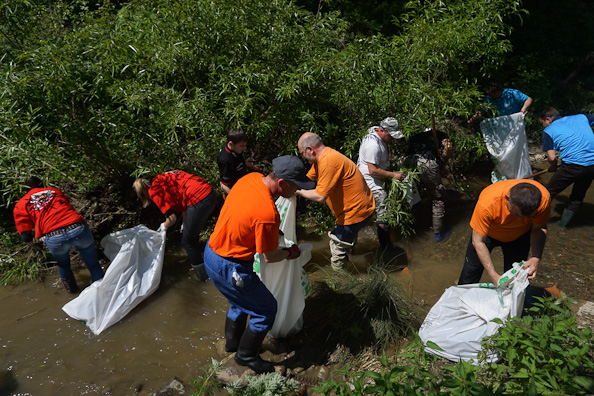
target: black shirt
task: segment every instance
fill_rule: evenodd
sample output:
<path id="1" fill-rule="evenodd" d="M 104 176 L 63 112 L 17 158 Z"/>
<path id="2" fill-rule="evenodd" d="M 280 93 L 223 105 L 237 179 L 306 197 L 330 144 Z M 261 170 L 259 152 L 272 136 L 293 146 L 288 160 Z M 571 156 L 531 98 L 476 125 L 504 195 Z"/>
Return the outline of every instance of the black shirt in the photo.
<path id="1" fill-rule="evenodd" d="M 413 136 L 409 142 L 409 154 L 413 154 L 424 155 L 435 158 L 437 157 L 437 152 L 436 154 L 432 130 L 422 132 Z M 443 141 L 448 138 L 444 132 L 438 131 L 436 133 L 438 143 L 440 150 L 443 146 Z"/>
<path id="2" fill-rule="evenodd" d="M 242 177 L 247 174 L 244 155 L 235 153 L 227 147 L 227 143 L 225 143 L 218 154 L 217 161 L 220 173 L 220 182 L 226 185 L 230 188 Z"/>

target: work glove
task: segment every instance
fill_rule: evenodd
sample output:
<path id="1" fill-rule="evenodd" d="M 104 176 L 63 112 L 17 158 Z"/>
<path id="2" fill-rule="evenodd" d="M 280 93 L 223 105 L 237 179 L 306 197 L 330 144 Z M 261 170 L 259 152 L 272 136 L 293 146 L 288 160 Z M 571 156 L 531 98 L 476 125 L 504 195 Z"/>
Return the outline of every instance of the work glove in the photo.
<path id="1" fill-rule="evenodd" d="M 290 254 L 288 258 L 286 259 L 291 260 L 298 258 L 300 255 L 300 251 L 298 245 L 294 244 L 290 247 L 288 248 L 284 248 L 281 250 L 285 250 L 289 252 Z"/>

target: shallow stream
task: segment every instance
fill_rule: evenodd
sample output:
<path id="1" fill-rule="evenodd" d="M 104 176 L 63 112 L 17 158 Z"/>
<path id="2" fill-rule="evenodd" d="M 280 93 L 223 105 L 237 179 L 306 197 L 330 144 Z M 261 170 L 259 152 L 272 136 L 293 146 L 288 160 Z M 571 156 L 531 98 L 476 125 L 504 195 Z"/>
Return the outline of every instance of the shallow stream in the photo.
<path id="1" fill-rule="evenodd" d="M 198 377 L 211 358 L 219 358 L 215 345 L 222 335 L 227 303 L 210 282 L 201 283 L 196 280 L 183 251 L 180 246 L 168 246 L 160 288 L 121 321 L 96 336 L 83 324 L 67 316 L 60 308 L 74 297 L 64 291 L 55 270 L 42 281 L 17 286 L 0 288 L 0 304 L 2 308 L 0 324 L 0 395 L 122 395 L 147 394 L 175 376 L 187 381 Z M 417 235 L 397 243 L 407 251 L 407 268 L 392 275 L 407 287 L 423 310 L 427 311 L 438 299 L 446 288 L 455 284 L 459 275 L 470 234 L 469 222 L 477 193 L 459 194 L 453 191 L 448 197 L 447 222 L 452 235 L 447 241 L 437 244 L 429 230 L 430 203 L 424 200 L 418 214 Z M 568 191 L 554 201 L 552 222 L 539 275 L 534 283 L 542 287 L 555 286 L 574 298 L 592 300 L 594 281 L 594 192 L 592 188 L 573 227 L 564 232 L 555 223 L 567 201 Z M 357 269 L 363 271 L 371 264 L 378 245 L 373 225 L 363 230 L 357 243 L 353 261 Z M 311 237 L 300 229 L 300 242 L 311 242 L 314 246 L 312 262 L 306 268 L 312 280 L 323 276 L 318 266 L 328 267 L 329 251 L 327 237 Z M 89 284 L 89 273 L 83 267 L 76 275 L 80 286 Z M 466 182 L 470 190 L 479 191 L 486 183 Z M 494 256 L 500 272 L 502 265 L 500 250 L 496 250 Z M 547 174 L 538 180 L 546 184 L 551 175 Z"/>

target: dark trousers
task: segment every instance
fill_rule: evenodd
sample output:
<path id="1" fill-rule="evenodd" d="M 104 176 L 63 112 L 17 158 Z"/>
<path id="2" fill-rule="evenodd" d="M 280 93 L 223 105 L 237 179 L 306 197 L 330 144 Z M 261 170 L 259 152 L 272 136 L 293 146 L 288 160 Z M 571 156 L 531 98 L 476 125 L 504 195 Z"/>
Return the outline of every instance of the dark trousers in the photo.
<path id="1" fill-rule="evenodd" d="M 217 202 L 216 194 L 213 189 L 206 197 L 196 204 L 187 207 L 186 214 L 183 225 L 183 229 L 181 243 L 187 253 L 191 264 L 196 265 L 203 263 L 203 259 L 201 251 L 199 248 L 199 236 L 207 221 L 216 206 Z"/>
<path id="2" fill-rule="evenodd" d="M 594 179 L 594 165 L 588 166 L 584 166 L 562 163 L 550 180 L 547 187 L 552 199 L 573 183 L 573 188 L 570 197 L 570 202 L 567 209 L 573 212 L 577 212 L 582 204 L 586 193 L 591 184 Z"/>
<path id="3" fill-rule="evenodd" d="M 530 231 L 511 242 L 502 242 L 487 236 L 485 243 L 490 253 L 496 246 L 501 246 L 504 257 L 504 272 L 511 269 L 513 263 L 527 260 L 530 247 Z M 472 243 L 472 236 L 467 248 L 464 265 L 458 283 L 458 285 L 479 283 L 483 273 L 484 267 L 480 260 Z"/>

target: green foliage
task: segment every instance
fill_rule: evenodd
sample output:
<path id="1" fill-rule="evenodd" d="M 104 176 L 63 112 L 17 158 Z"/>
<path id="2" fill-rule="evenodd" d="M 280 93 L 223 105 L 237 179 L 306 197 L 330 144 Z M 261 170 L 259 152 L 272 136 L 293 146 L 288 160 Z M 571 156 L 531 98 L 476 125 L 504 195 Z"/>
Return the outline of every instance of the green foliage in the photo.
<path id="1" fill-rule="evenodd" d="M 343 372 L 347 378 L 346 383 L 338 383 L 331 381 L 322 383 L 314 390 L 324 395 L 350 395 L 354 396 L 365 395 L 480 395 L 495 395 L 490 387 L 477 382 L 477 373 L 480 369 L 465 362 L 460 362 L 453 367 L 446 367 L 442 373 L 435 374 L 431 368 L 438 360 L 436 356 L 424 353 L 423 344 L 418 337 L 394 359 L 388 359 L 385 354 L 378 360 L 382 367 L 379 372 L 371 371 L 353 373 Z"/>
<path id="2" fill-rule="evenodd" d="M 399 229 L 402 236 L 407 237 L 414 234 L 414 217 L 412 213 L 412 208 L 408 201 L 410 191 L 412 184 L 418 182 L 420 178 L 421 171 L 417 169 L 400 169 L 407 173 L 407 178 L 403 181 L 393 178 L 388 194 L 387 202 L 386 204 L 388 208 L 387 221 L 390 227 L 395 229 Z"/>
<path id="3" fill-rule="evenodd" d="M 246 376 L 247 384 L 243 385 L 238 382 L 228 386 L 227 389 L 230 395 L 245 396 L 278 396 L 291 394 L 295 394 L 299 389 L 299 383 L 295 380 L 282 376 L 276 372 L 274 373 L 269 373 L 256 376 Z"/>
<path id="4" fill-rule="evenodd" d="M 214 394 L 216 390 L 222 387 L 220 383 L 215 380 L 216 376 L 216 372 L 222 367 L 222 362 L 212 359 L 208 367 L 203 369 L 204 374 L 195 380 L 192 381 L 193 387 L 194 385 L 196 392 L 192 395 L 199 396 L 203 396 L 207 395 Z"/>
<path id="5" fill-rule="evenodd" d="M 0 210 L 3 216 L 0 222 L 0 285 L 16 284 L 36 279 L 41 276 L 42 270 L 46 268 L 46 263 L 55 259 L 40 245 L 30 246 L 22 243 L 18 234 L 14 228 L 11 213 L 7 210 Z"/>
<path id="6" fill-rule="evenodd" d="M 307 315 L 312 314 L 312 319 L 317 321 L 315 332 L 325 341 L 324 348 L 342 345 L 347 347 L 353 356 L 364 350 L 384 350 L 397 343 L 404 337 L 410 335 L 417 317 L 410 298 L 403 285 L 389 276 L 389 268 L 380 261 L 381 257 L 375 260 L 366 276 L 358 277 L 345 271 L 333 271 L 327 275 L 325 283 L 315 288 L 315 294 L 309 299 Z"/>
<path id="7" fill-rule="evenodd" d="M 571 313 L 569 306 L 571 301 L 567 299 L 559 300 L 538 298 L 538 302 L 530 309 L 530 313 L 537 316 L 528 315 L 512 318 L 501 328 L 497 334 L 483 341 L 488 350 L 497 351 L 502 359 L 501 363 L 488 365 L 485 370 L 494 376 L 495 381 L 505 386 L 506 394 L 523 394 L 527 389 L 534 387 L 537 394 L 591 394 L 594 390 L 594 340 L 591 329 L 577 329 L 575 315 Z"/>
<path id="8" fill-rule="evenodd" d="M 216 185 L 218 172 L 214 159 L 230 126 L 241 127 L 249 134 L 256 159 L 268 160 L 280 154 L 294 153 L 298 136 L 305 131 L 318 131 L 329 145 L 355 154 L 359 132 L 386 115 L 397 116 L 407 131 L 418 130 L 434 112 L 441 119 L 454 114 L 470 114 L 479 95 L 472 76 L 500 63 L 501 56 L 511 48 L 505 38 L 509 30 L 502 17 L 518 14 L 518 2 L 510 0 L 444 2 L 410 2 L 390 10 L 397 21 L 398 36 L 349 37 L 348 24 L 335 13 L 312 13 L 284 0 L 263 3 L 255 0 L 212 1 L 200 0 L 131 0 L 119 9 L 119 3 L 9 0 L 0 11 L 0 124 L 0 173 L 12 176 L 0 180 L 5 205 L 16 198 L 24 173 L 35 173 L 56 183 L 65 179 L 75 180 L 86 191 L 132 175 L 151 174 L 178 168 L 201 175 Z"/>
<path id="9" fill-rule="evenodd" d="M 307 209 L 304 211 L 297 212 L 299 224 L 305 227 L 313 233 L 313 234 L 320 235 L 326 234 L 327 232 L 335 227 L 335 218 L 328 206 L 329 205 L 310 202 L 307 202 Z"/>
<path id="10" fill-rule="evenodd" d="M 327 380 L 314 389 L 324 395 L 457 395 L 495 395 L 520 394 L 527 395 L 592 394 L 594 387 L 594 364 L 592 360 L 592 349 L 594 342 L 591 329 L 577 329 L 574 316 L 569 309 L 568 300 L 558 301 L 552 298 L 539 300 L 530 310 L 533 315 L 510 319 L 500 330 L 498 334 L 483 340 L 484 352 L 489 349 L 498 350 L 503 360 L 499 363 L 486 363 L 479 367 L 463 361 L 454 364 L 444 364 L 440 358 L 424 353 L 424 346 L 418 337 L 393 360 L 383 357 L 379 359 L 382 367 L 378 372 L 371 371 L 352 373 L 348 371 L 343 372 L 347 379 L 345 384 Z M 430 342 L 432 348 L 440 348 Z"/>

